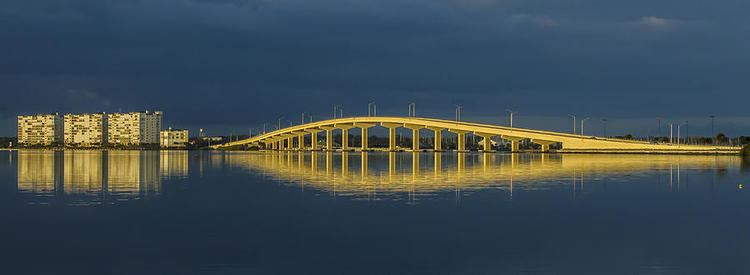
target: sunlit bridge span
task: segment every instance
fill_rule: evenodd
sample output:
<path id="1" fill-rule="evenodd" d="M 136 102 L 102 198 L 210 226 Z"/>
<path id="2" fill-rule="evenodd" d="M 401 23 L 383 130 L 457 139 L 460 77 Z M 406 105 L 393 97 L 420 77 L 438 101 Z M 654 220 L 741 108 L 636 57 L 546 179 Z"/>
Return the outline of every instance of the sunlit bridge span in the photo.
<path id="1" fill-rule="evenodd" d="M 330 150 L 339 149 L 343 151 L 357 149 L 364 151 L 372 150 L 368 143 L 369 130 L 374 127 L 388 128 L 389 140 L 387 150 L 392 151 L 400 150 L 396 145 L 396 129 L 405 128 L 412 130 L 412 143 L 411 150 L 418 151 L 422 149 L 419 136 L 422 131 L 431 131 L 434 137 L 430 150 L 441 151 L 447 149 L 466 152 L 466 134 L 472 134 L 483 138 L 482 145 L 485 152 L 491 151 L 491 139 L 496 138 L 508 141 L 512 152 L 518 152 L 520 142 L 525 140 L 538 145 L 539 151 L 544 152 L 556 151 L 563 152 L 635 152 L 648 153 L 671 152 L 720 153 L 738 153 L 739 147 L 691 145 L 667 143 L 655 143 L 555 132 L 449 120 L 414 117 L 351 117 L 312 122 L 280 129 L 243 140 L 212 146 L 213 149 L 221 149 L 251 145 L 256 145 L 263 149 L 278 150 Z M 361 146 L 356 149 L 349 146 L 349 130 L 355 128 L 361 129 Z M 446 133 L 457 136 L 456 145 L 452 148 L 443 148 L 443 135 Z M 341 135 L 340 147 L 334 149 L 334 131 L 340 131 Z M 319 133 L 324 133 L 325 145 L 318 145 Z M 308 144 L 305 140 L 308 135 L 312 136 Z"/>

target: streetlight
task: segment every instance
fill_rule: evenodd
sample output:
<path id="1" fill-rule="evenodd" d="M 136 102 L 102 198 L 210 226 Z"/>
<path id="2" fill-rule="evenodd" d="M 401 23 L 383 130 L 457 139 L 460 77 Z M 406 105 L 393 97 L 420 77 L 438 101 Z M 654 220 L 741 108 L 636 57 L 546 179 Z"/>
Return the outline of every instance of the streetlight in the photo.
<path id="1" fill-rule="evenodd" d="M 302 124 L 305 124 L 305 117 L 306 117 L 304 112 L 302 112 L 301 116 L 301 120 Z"/>
<path id="2" fill-rule="evenodd" d="M 678 129 L 677 136 L 677 144 L 679 145 L 681 142 L 681 134 L 680 136 L 681 130 L 681 126 L 685 125 L 686 124 L 682 124 L 680 125 L 676 125 L 678 126 L 677 131 Z"/>
<path id="3" fill-rule="evenodd" d="M 662 128 L 661 130 L 662 124 L 662 118 L 657 117 L 656 119 L 657 121 L 657 130 L 658 128 L 657 137 L 657 142 L 659 142 L 659 141 L 662 136 Z"/>
<path id="4" fill-rule="evenodd" d="M 416 117 L 416 106 L 413 102 L 409 104 L 409 117 Z"/>
<path id="5" fill-rule="evenodd" d="M 267 123 L 264 123 L 263 126 L 263 134 L 266 134 L 266 131 Z"/>
<path id="6" fill-rule="evenodd" d="M 277 130 L 280 130 L 281 128 L 281 122 L 284 117 L 282 116 L 283 117 L 279 117 L 278 120 L 278 126 Z"/>
<path id="7" fill-rule="evenodd" d="M 580 125 L 581 129 L 580 134 L 583 135 L 584 135 L 584 122 L 590 119 L 590 118 L 587 117 L 587 118 L 581 120 Z"/>
<path id="8" fill-rule="evenodd" d="M 512 128 L 513 128 L 513 116 L 515 113 L 514 111 L 507 109 L 506 110 L 509 114 L 509 127 Z"/>
<path id="9" fill-rule="evenodd" d="M 368 104 L 368 117 L 373 116 L 377 116 L 376 109 L 377 111 L 376 107 L 375 102 L 371 102 L 369 103 Z M 371 110 L 372 108 L 372 112 L 371 114 Z"/>
<path id="10" fill-rule="evenodd" d="M 460 105 L 454 105 L 456 106 L 456 110 L 455 112 L 456 118 L 455 116 L 456 121 L 460 121 L 461 119 L 461 112 L 463 107 Z"/>
<path id="11" fill-rule="evenodd" d="M 673 138 L 673 123 L 665 123 L 668 124 L 670 127 L 670 137 L 669 141 L 670 143 L 674 143 Z"/>
<path id="12" fill-rule="evenodd" d="M 569 114 L 568 113 L 569 118 L 570 116 L 572 120 L 572 130 L 573 128 L 572 133 L 575 134 L 576 134 L 576 116 Z"/>
<path id="13" fill-rule="evenodd" d="M 715 139 L 714 122 L 715 116 L 713 115 L 708 116 L 711 118 L 711 138 L 714 142 L 715 145 L 717 142 L 716 137 Z"/>

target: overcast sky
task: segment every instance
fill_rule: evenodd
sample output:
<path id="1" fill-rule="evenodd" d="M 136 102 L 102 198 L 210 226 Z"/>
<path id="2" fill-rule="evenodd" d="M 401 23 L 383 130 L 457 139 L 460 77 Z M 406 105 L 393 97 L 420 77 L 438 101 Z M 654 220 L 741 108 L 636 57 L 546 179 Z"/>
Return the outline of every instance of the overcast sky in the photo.
<path id="1" fill-rule="evenodd" d="M 368 102 L 375 101 L 380 115 L 404 115 L 409 102 L 416 102 L 418 115 L 453 118 L 455 104 L 464 106 L 464 119 L 505 124 L 505 109 L 517 110 L 516 126 L 569 131 L 569 114 L 591 118 L 593 135 L 600 130 L 601 118 L 608 118 L 610 133 L 654 134 L 658 117 L 676 122 L 690 121 L 693 133 L 710 133 L 708 115 L 717 115 L 716 128 L 731 135 L 750 135 L 750 23 L 747 16 L 750 0 L 696 1 L 692 0 L 344 0 L 2 0 L 0 6 L 0 135 L 15 135 L 15 115 L 28 113 L 164 110 L 166 126 L 195 129 L 202 127 L 215 134 L 246 132 L 249 127 L 260 128 L 264 123 L 275 124 L 280 116 L 298 123 L 302 111 L 314 114 L 314 120 L 331 116 L 333 104 L 343 105 L 345 115 L 366 114 Z"/>

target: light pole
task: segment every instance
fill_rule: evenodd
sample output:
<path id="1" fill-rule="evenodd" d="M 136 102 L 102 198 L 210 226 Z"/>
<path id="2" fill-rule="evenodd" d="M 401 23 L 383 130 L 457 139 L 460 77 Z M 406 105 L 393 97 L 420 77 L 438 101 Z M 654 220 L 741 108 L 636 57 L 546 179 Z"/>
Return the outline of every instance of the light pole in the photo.
<path id="1" fill-rule="evenodd" d="M 409 104 L 409 117 L 415 117 L 416 115 L 416 107 L 415 102 L 414 104 L 413 102 Z"/>
<path id="2" fill-rule="evenodd" d="M 573 128 L 572 133 L 575 134 L 576 134 L 576 116 L 570 114 L 567 116 L 571 117 L 572 121 L 572 130 Z"/>
<path id="3" fill-rule="evenodd" d="M 606 137 L 607 137 L 607 119 L 602 119 L 603 125 L 603 136 Z"/>
<path id="4" fill-rule="evenodd" d="M 583 135 L 584 135 L 584 122 L 590 119 L 590 118 L 587 117 L 587 118 L 581 120 L 580 125 L 581 129 L 580 134 Z"/>
<path id="5" fill-rule="evenodd" d="M 673 138 L 673 123 L 667 123 L 670 127 L 670 137 L 669 141 L 670 143 L 674 143 Z"/>
<path id="6" fill-rule="evenodd" d="M 373 116 L 377 116 L 376 111 L 376 107 L 375 102 L 372 102 L 368 103 L 368 117 Z M 372 108 L 372 112 L 371 114 L 371 110 Z"/>
<path id="7" fill-rule="evenodd" d="M 656 118 L 657 122 L 657 142 L 659 142 L 662 135 L 662 128 L 661 130 L 662 124 L 662 119 L 660 118 Z"/>
<path id="8" fill-rule="evenodd" d="M 690 144 L 689 133 L 689 121 L 686 120 L 685 123 L 686 129 L 685 140 L 685 144 Z"/>
<path id="9" fill-rule="evenodd" d="M 715 135 L 714 126 L 714 122 L 715 116 L 713 115 L 708 116 L 711 118 L 711 138 L 714 142 L 712 143 L 716 144 L 717 142 Z"/>
<path id="10" fill-rule="evenodd" d="M 281 122 L 284 117 L 282 116 L 283 117 L 279 117 L 278 120 L 278 126 L 277 130 L 280 130 L 281 128 Z"/>
<path id="11" fill-rule="evenodd" d="M 513 116 L 515 113 L 514 111 L 507 109 L 506 110 L 509 114 L 509 127 L 512 128 L 513 128 Z"/>
<path id="12" fill-rule="evenodd" d="M 456 106 L 455 115 L 455 120 L 457 121 L 461 121 L 461 112 L 463 107 L 460 105 L 454 105 Z"/>
<path id="13" fill-rule="evenodd" d="M 305 117 L 306 117 L 304 112 L 302 112 L 301 117 L 301 123 L 304 124 L 305 124 Z"/>
<path id="14" fill-rule="evenodd" d="M 677 131 L 678 129 L 677 136 L 677 143 L 678 145 L 681 144 L 681 126 L 686 125 L 685 124 L 679 125 L 678 126 Z"/>
<path id="15" fill-rule="evenodd" d="M 263 126 L 263 134 L 266 134 L 267 123 L 264 123 Z"/>

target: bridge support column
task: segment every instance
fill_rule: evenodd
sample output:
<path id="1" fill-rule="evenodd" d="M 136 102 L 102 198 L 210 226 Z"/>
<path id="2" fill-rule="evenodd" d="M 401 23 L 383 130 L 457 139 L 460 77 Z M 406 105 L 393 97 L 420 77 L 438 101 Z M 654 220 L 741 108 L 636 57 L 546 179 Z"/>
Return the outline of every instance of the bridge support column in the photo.
<path id="1" fill-rule="evenodd" d="M 412 151 L 416 152 L 420 151 L 420 134 L 419 132 L 421 128 L 424 128 L 424 126 L 418 125 L 406 124 L 408 125 L 404 125 L 404 127 L 412 130 Z"/>
<path id="2" fill-rule="evenodd" d="M 292 150 L 293 148 L 293 136 L 289 136 L 287 139 L 287 145 L 286 149 L 288 150 Z"/>
<path id="3" fill-rule="evenodd" d="M 435 153 L 436 152 L 438 152 L 442 151 L 442 131 L 446 129 L 442 128 L 429 127 L 427 128 L 433 131 L 434 131 L 434 144 L 433 144 Z"/>
<path id="4" fill-rule="evenodd" d="M 519 137 L 509 136 L 503 135 L 502 138 L 511 142 L 511 152 L 519 152 L 519 142 L 525 138 Z"/>
<path id="5" fill-rule="evenodd" d="M 319 128 L 325 131 L 326 135 L 325 144 L 326 142 L 326 151 L 333 151 L 333 135 L 332 131 L 335 129 L 333 126 L 321 126 Z"/>
<path id="6" fill-rule="evenodd" d="M 449 131 L 457 134 L 458 138 L 457 139 L 457 151 L 460 152 L 464 152 L 466 151 L 465 146 L 465 138 L 467 137 L 464 135 L 470 131 L 466 131 L 460 130 L 450 129 Z"/>
<path id="7" fill-rule="evenodd" d="M 318 149 L 318 133 L 322 131 L 321 130 L 315 129 L 307 129 L 304 131 L 311 134 L 311 150 L 313 151 L 317 151 Z"/>
<path id="8" fill-rule="evenodd" d="M 403 126 L 402 124 L 390 123 L 381 123 L 381 126 L 389 129 L 389 145 L 388 150 L 392 152 L 397 150 L 396 145 L 396 129 Z"/>
<path id="9" fill-rule="evenodd" d="M 349 139 L 348 130 L 352 128 L 354 128 L 353 124 L 335 124 L 334 127 L 341 129 L 342 135 L 341 145 L 342 151 L 347 151 L 349 150 L 348 145 Z"/>
<path id="10" fill-rule="evenodd" d="M 476 133 L 475 131 L 475 135 L 480 136 L 483 138 L 483 152 L 494 152 L 491 147 L 491 137 L 494 136 L 495 136 L 495 134 L 483 133 Z"/>
<path id="11" fill-rule="evenodd" d="M 354 126 L 360 128 L 361 130 L 361 151 L 365 151 L 369 150 L 369 145 L 368 141 L 369 135 L 369 128 L 373 127 L 377 124 L 371 123 L 364 123 L 356 122 L 355 121 Z"/>
<path id="12" fill-rule="evenodd" d="M 277 142 L 275 141 L 269 141 L 271 145 L 271 150 L 277 150 Z"/>
<path id="13" fill-rule="evenodd" d="M 550 145 L 555 143 L 557 142 L 551 141 L 534 139 L 532 142 L 533 142 L 540 145 L 541 147 L 540 152 L 545 153 L 550 151 Z"/>
<path id="14" fill-rule="evenodd" d="M 301 131 L 296 131 L 292 133 L 292 134 L 297 137 L 297 150 L 304 150 L 305 147 L 304 142 L 304 137 L 306 133 L 307 132 Z"/>

